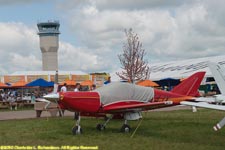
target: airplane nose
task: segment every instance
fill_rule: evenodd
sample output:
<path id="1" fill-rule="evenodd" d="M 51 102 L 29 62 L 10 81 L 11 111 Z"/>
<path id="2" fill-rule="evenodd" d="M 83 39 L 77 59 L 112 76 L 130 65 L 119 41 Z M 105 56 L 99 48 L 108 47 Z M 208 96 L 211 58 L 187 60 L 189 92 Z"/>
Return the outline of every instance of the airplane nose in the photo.
<path id="1" fill-rule="evenodd" d="M 59 100 L 59 93 L 52 93 L 54 94 L 49 94 L 44 96 L 45 99 L 50 101 L 54 101 L 54 102 Z"/>

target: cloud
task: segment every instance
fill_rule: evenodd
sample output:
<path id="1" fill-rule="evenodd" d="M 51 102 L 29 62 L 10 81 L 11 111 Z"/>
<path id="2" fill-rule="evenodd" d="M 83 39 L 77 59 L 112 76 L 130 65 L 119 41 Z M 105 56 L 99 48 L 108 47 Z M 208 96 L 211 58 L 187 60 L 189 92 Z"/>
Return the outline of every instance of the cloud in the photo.
<path id="1" fill-rule="evenodd" d="M 161 9 L 178 7 L 185 4 L 190 4 L 194 2 L 195 0 L 184 1 L 176 0 L 171 1 L 159 0 L 122 0 L 124 1 L 118 0 L 109 1 L 107 0 L 78 0 L 74 1 L 72 0 L 68 0 L 64 2 L 59 2 L 58 7 L 59 8 L 67 10 L 70 9 L 79 9 L 84 7 L 91 6 L 95 5 L 100 11 L 105 10 L 134 10 L 153 9 Z"/>
<path id="2" fill-rule="evenodd" d="M 109 64 L 111 62 L 107 61 L 105 62 L 101 60 L 101 59 L 98 55 L 91 53 L 91 51 L 84 47 L 75 47 L 69 43 L 65 42 L 60 42 L 59 51 L 59 68 L 61 68 L 61 70 L 81 70 L 88 73 L 93 72 L 97 71 L 95 70 L 101 71 L 105 69 Z M 89 53 L 86 52 L 89 51 Z"/>
<path id="3" fill-rule="evenodd" d="M 50 0 L 37 0 L 39 1 L 35 0 L 1 0 L 0 2 L 0 6 L 11 5 L 16 5 L 20 4 L 23 5 L 24 4 L 37 3 L 49 1 Z"/>
<path id="4" fill-rule="evenodd" d="M 22 23 L 10 22 L 6 23 L 0 23 L 0 32 L 1 30 L 0 39 L 0 51 L 1 69 L 2 73 L 11 73 L 15 71 L 24 70 L 40 70 L 40 51 L 38 41 L 38 37 L 34 28 L 30 27 L 28 27 Z"/>
<path id="5" fill-rule="evenodd" d="M 35 70 L 33 71 L 40 70 L 40 67 L 42 64 L 41 60 L 39 59 L 35 56 L 31 54 L 27 55 L 24 55 L 26 56 L 16 53 L 11 53 L 9 54 L 10 60 L 9 58 L 10 64 L 8 65 L 10 65 L 9 69 L 13 71 L 17 71 L 15 70 L 22 71 L 28 71 Z"/>
<path id="6" fill-rule="evenodd" d="M 109 66 L 110 69 L 115 68 L 115 65 L 119 66 L 117 55 L 122 52 L 122 46 L 125 41 L 124 29 L 133 28 L 134 32 L 138 34 L 143 45 L 143 47 L 148 53 L 147 58 L 154 61 L 161 60 L 159 61 L 192 58 L 224 54 L 225 31 L 224 22 L 220 14 L 225 13 L 223 7 L 224 1 L 204 1 L 200 0 L 194 1 L 173 1 L 172 3 L 165 1 L 158 1 L 154 0 L 150 1 L 145 0 L 137 1 L 117 1 L 119 0 L 112 1 L 98 0 L 92 1 L 86 0 L 84 1 L 79 1 L 73 5 L 71 1 L 67 1 L 71 6 L 66 10 L 67 5 L 61 5 L 61 9 L 64 9 L 68 15 L 65 19 L 70 27 L 71 33 L 84 45 L 90 50 L 104 61 L 111 59 L 114 63 Z"/>
<path id="7" fill-rule="evenodd" d="M 1 74 L 12 73 L 16 71 L 33 71 L 42 69 L 41 51 L 39 47 L 39 38 L 37 32 L 36 26 L 29 27 L 22 23 L 16 22 L 9 22 L 7 23 L 0 23 L 0 32 L 1 30 L 0 39 L 0 58 L 1 62 L 0 69 Z M 90 49 L 83 47 L 76 47 L 67 42 L 61 41 L 60 40 L 58 53 L 59 65 L 59 70 L 80 70 L 86 72 L 94 72 L 97 70 L 103 70 L 108 66 L 109 62 L 105 62 L 100 59 L 102 58 L 97 55 L 92 53 Z M 88 54 L 87 51 L 90 51 Z"/>
<path id="8" fill-rule="evenodd" d="M 59 54 L 59 66 L 61 70 L 79 70 L 87 72 L 96 72 L 101 71 L 108 72 L 112 72 L 120 67 L 119 61 L 117 55 L 122 52 L 123 43 L 126 42 L 125 38 L 124 29 L 133 28 L 133 31 L 138 34 L 140 40 L 143 44 L 143 48 L 149 53 L 146 57 L 150 63 L 157 61 L 165 61 L 225 54 L 225 31 L 223 13 L 225 16 L 225 11 L 223 7 L 225 3 L 223 0 L 214 1 L 208 0 L 196 0 L 184 1 L 176 0 L 172 1 L 158 0 L 139 0 L 141 1 L 129 0 L 120 1 L 116 0 L 112 1 L 100 0 L 74 0 L 60 1 L 56 0 L 54 5 L 56 9 L 54 13 L 58 13 L 61 24 L 61 36 L 68 36 L 65 34 L 71 34 L 67 37 L 73 37 L 73 39 L 66 38 L 69 41 L 60 41 Z M 36 70 L 41 70 L 41 53 L 39 47 L 39 40 L 36 31 L 36 26 L 28 26 L 23 23 L 15 22 L 2 22 L 0 25 L 1 34 L 0 35 L 0 58 L 3 62 L 0 66 L 3 72 L 7 71 L 11 72 L 19 70 L 27 70 L 31 69 Z M 25 62 L 34 61 L 33 67 L 23 64 L 21 68 L 15 63 L 22 60 L 23 57 Z M 12 0 L 11 2 L 1 0 L 0 5 L 8 5 L 19 4 L 19 2 Z M 65 28 L 70 32 L 64 33 Z M 29 3 L 25 0 L 20 3 Z M 76 42 L 76 45 L 71 44 Z"/>

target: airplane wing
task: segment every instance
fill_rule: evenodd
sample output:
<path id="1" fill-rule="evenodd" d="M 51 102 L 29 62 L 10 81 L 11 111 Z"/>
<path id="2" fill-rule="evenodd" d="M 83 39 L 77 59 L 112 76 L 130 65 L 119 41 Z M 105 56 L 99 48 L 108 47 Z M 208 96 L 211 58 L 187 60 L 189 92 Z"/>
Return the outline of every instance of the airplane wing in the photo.
<path id="1" fill-rule="evenodd" d="M 221 105 L 216 105 L 203 102 L 196 103 L 194 102 L 190 102 L 184 101 L 180 103 L 183 105 L 195 106 L 200 107 L 212 109 L 225 111 L 225 106 Z M 225 124 L 225 116 L 224 118 L 212 128 L 216 131 L 217 131 L 222 128 Z"/>
<path id="2" fill-rule="evenodd" d="M 225 111 L 225 106 L 219 105 L 210 104 L 205 102 L 200 102 L 198 103 L 194 102 L 190 102 L 184 101 L 179 104 L 186 105 L 193 106 L 207 108 L 212 109 Z"/>
<path id="3" fill-rule="evenodd" d="M 209 67 L 212 74 L 217 84 L 217 85 L 219 88 L 222 95 L 225 95 L 225 86 L 224 82 L 225 84 L 225 79 L 224 74 L 225 68 L 221 65 L 211 62 L 208 62 L 208 67 Z"/>
<path id="4" fill-rule="evenodd" d="M 196 98 L 195 101 L 200 102 L 205 102 L 212 103 L 216 102 L 215 97 L 199 97 L 201 98 Z"/>
<path id="5" fill-rule="evenodd" d="M 173 103 L 172 101 L 166 101 L 162 102 L 153 102 L 141 103 L 135 104 L 127 102 L 129 103 L 122 103 L 120 102 L 111 104 L 104 106 L 103 105 L 103 110 L 106 112 L 112 113 L 121 112 L 127 112 L 143 110 L 149 110 L 158 108 L 163 107 L 170 105 L 174 104 Z"/>

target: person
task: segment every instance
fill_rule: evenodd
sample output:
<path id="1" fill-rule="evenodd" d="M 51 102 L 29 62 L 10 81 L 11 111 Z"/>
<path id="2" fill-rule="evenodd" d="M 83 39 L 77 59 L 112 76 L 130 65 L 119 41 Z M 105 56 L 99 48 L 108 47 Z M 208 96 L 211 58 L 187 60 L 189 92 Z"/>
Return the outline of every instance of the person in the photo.
<path id="1" fill-rule="evenodd" d="M 81 87 L 80 83 L 76 83 L 75 87 L 74 92 L 79 92 Z M 80 113 L 78 112 L 74 112 L 74 120 L 78 120 Z"/>
<path id="2" fill-rule="evenodd" d="M 17 107 L 16 98 L 13 93 L 12 91 L 11 94 L 10 94 L 8 99 L 11 111 L 12 109 L 13 111 L 13 106 L 16 111 L 17 109 Z"/>
<path id="3" fill-rule="evenodd" d="M 108 79 L 104 82 L 104 85 L 111 83 L 111 77 L 109 75 Z"/>
<path id="4" fill-rule="evenodd" d="M 94 83 L 91 88 L 92 91 L 96 89 L 96 85 Z"/>
<path id="5" fill-rule="evenodd" d="M 34 93 L 31 93 L 31 103 L 35 103 L 35 100 L 36 98 Z"/>
<path id="6" fill-rule="evenodd" d="M 76 83 L 75 87 L 74 92 L 76 92 L 80 91 L 81 86 L 80 83 Z"/>
<path id="7" fill-rule="evenodd" d="M 66 92 L 67 90 L 67 86 L 66 88 L 67 84 L 65 82 L 63 86 L 62 86 L 60 91 L 62 92 Z"/>
<path id="8" fill-rule="evenodd" d="M 40 97 L 39 92 L 36 88 L 34 92 L 35 93 L 31 93 L 33 94 L 35 98 L 39 98 Z"/>
<path id="9" fill-rule="evenodd" d="M 0 93 L 0 101 L 3 101 L 4 97 L 4 91 L 0 91 L 1 95 Z"/>

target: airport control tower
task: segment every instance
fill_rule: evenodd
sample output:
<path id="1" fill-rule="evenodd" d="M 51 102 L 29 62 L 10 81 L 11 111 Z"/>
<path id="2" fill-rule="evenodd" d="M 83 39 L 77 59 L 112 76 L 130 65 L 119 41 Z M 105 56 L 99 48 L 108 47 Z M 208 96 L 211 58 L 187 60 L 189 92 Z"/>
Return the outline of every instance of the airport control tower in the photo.
<path id="1" fill-rule="evenodd" d="M 60 25 L 58 21 L 50 21 L 46 22 L 42 22 L 37 24 L 38 30 L 39 30 L 38 34 L 40 38 L 40 47 L 42 54 L 42 70 L 45 71 L 53 71 L 58 70 L 58 50 L 59 40 L 58 35 L 60 34 L 59 29 Z"/>

